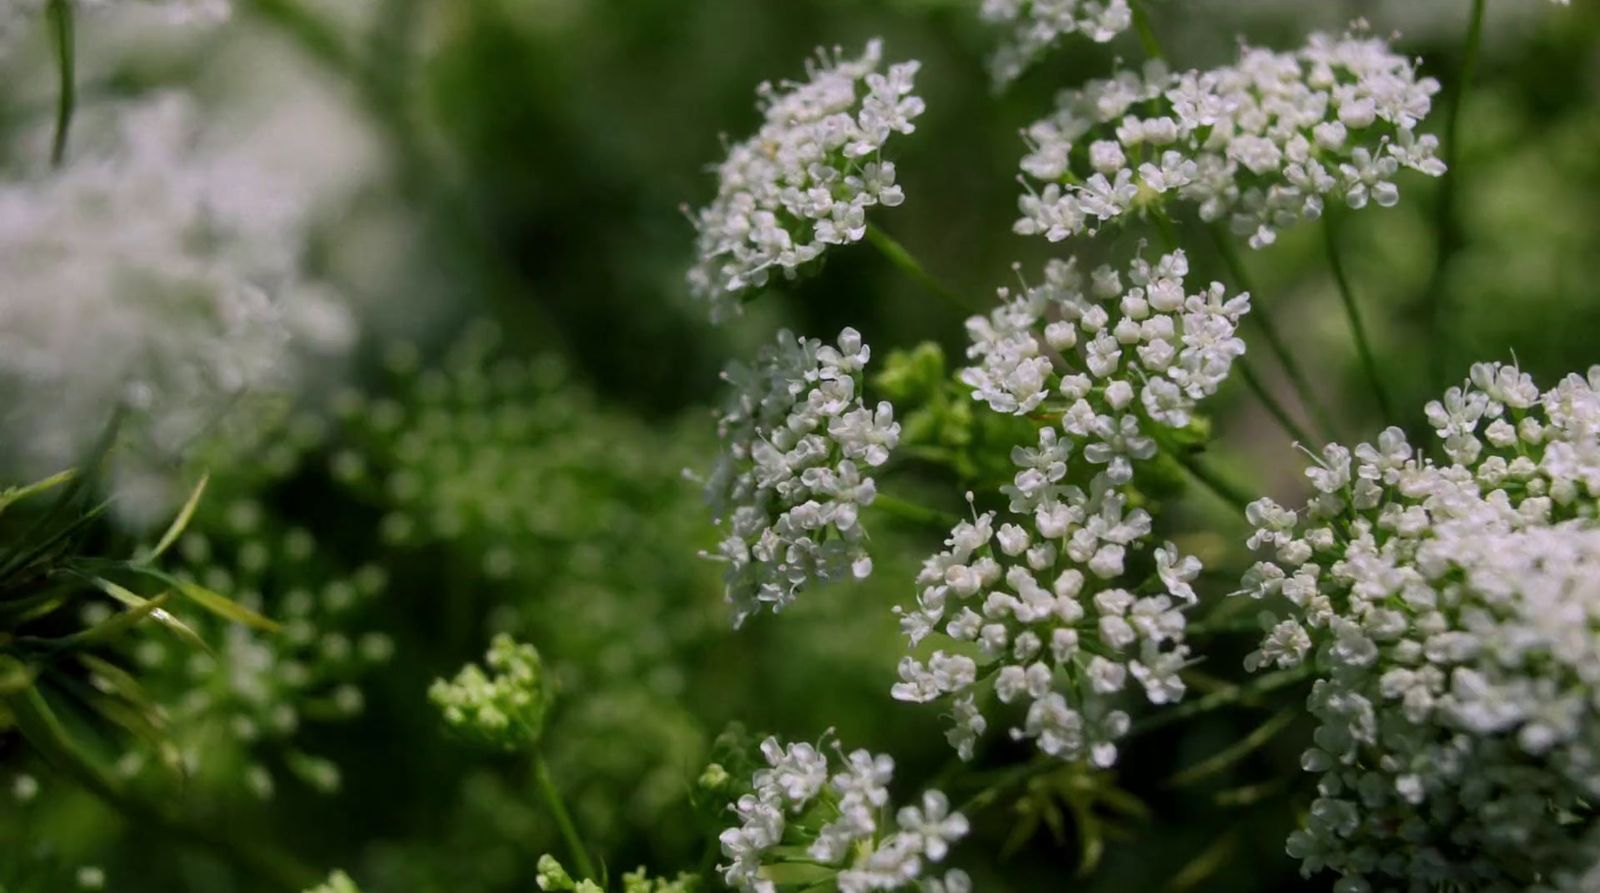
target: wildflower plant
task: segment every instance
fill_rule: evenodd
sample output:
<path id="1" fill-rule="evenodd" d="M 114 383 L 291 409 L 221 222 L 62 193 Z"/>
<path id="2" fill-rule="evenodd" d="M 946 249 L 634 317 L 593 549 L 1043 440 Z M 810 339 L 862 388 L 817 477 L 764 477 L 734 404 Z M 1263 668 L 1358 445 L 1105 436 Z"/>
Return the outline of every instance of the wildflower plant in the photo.
<path id="1" fill-rule="evenodd" d="M 1600 765 L 1591 746 L 1600 727 L 1594 694 L 1600 668 L 1600 621 L 1596 612 L 1597 500 L 1600 492 L 1600 369 L 1569 377 L 1542 394 L 1529 375 L 1508 364 L 1474 365 L 1470 379 L 1425 407 L 1438 460 L 1395 427 L 1353 449 L 1326 446 L 1307 473 L 1316 494 L 1302 510 L 1289 510 L 1266 498 L 1250 505 L 1251 546 L 1270 553 L 1246 578 L 1245 594 L 1281 607 L 1263 618 L 1270 630 L 1245 663 L 1251 669 L 1308 667 L 1317 679 L 1307 704 L 1319 727 L 1302 766 L 1319 777 L 1317 798 L 1288 847 L 1306 872 L 1337 871 L 1345 889 L 1376 889 L 1399 885 L 1468 885 L 1475 889 L 1528 889 L 1542 878 L 1576 882 L 1600 855 L 1584 815 L 1600 788 Z"/>
<path id="2" fill-rule="evenodd" d="M 1249 306 L 1248 295 L 1230 299 L 1219 282 L 1193 295 L 1186 292 L 1187 259 L 1180 251 L 1151 262 L 1138 260 L 1124 273 L 1103 267 L 1086 276 L 1070 262 L 1051 262 L 1041 283 L 1015 294 L 1002 288 L 999 308 L 968 320 L 972 365 L 959 376 L 992 410 L 1043 420 L 1035 444 L 1014 447 L 1015 478 L 1001 492 L 1008 497 L 1005 518 L 992 509 L 959 524 L 918 576 L 918 603 L 901 610 L 901 625 L 913 649 L 935 633 L 952 643 L 925 658 L 903 657 L 893 695 L 899 701 L 948 703 L 953 724 L 948 739 L 965 760 L 989 725 L 979 695 L 990 690 L 1001 703 L 1027 703 L 1026 719 L 1010 733 L 1054 757 L 1110 766 L 1130 718 L 1112 699 L 1135 682 L 1154 705 L 1176 702 L 1186 691 L 1179 672 L 1190 659 L 1183 612 L 1198 600 L 1191 583 L 1201 570 L 1198 560 L 1152 540 L 1152 516 L 1136 504 L 1135 467 L 1156 455 L 1162 431 L 1188 427 L 1197 401 L 1214 393 L 1245 346 L 1234 332 Z"/>
<path id="3" fill-rule="evenodd" d="M 437 680 L 429 689 L 429 699 L 442 714 L 446 726 L 452 733 L 486 748 L 508 751 L 526 750 L 538 743 L 553 696 L 537 651 L 532 645 L 515 642 L 509 635 L 500 634 L 492 641 L 483 665 L 468 664 L 451 680 Z"/>
<path id="4" fill-rule="evenodd" d="M 698 262 L 688 273 L 689 290 L 706 304 L 714 321 L 738 312 L 742 294 L 765 285 L 775 271 L 790 279 L 832 246 L 860 241 L 867 233 L 866 211 L 876 206 L 895 207 L 904 201 L 893 162 L 883 158 L 883 149 L 895 134 L 912 134 L 925 103 L 912 92 L 919 62 L 895 63 L 882 72 L 883 44 L 873 39 L 859 57 L 846 57 L 841 49 L 818 52 L 816 60 L 807 64 L 807 82 L 764 84 L 757 90 L 764 123 L 755 135 L 728 148 L 728 156 L 717 168 L 719 186 L 717 199 L 691 216 L 697 231 Z"/>
<path id="5" fill-rule="evenodd" d="M 1009 30 L 1009 37 L 993 55 L 990 61 L 991 76 L 997 85 L 1003 86 L 1014 80 L 1058 43 L 1072 35 L 1080 35 L 1096 43 L 1106 43 L 1133 26 L 1134 12 L 1127 0 L 983 0 L 979 16 L 985 21 Z"/>
<path id="6" fill-rule="evenodd" d="M 1024 134 L 1030 150 L 1020 163 L 1025 188 L 1015 232 L 1056 241 L 1095 231 L 1128 215 L 1172 217 L 1177 201 L 1195 206 L 1202 221 L 1222 223 L 1257 249 L 1274 242 L 1278 231 L 1302 220 L 1320 218 L 1329 199 L 1356 208 L 1394 205 L 1399 197 L 1396 175 L 1410 169 L 1435 178 L 1445 172 L 1436 137 L 1417 130 L 1429 115 L 1439 82 L 1419 75 L 1415 62 L 1396 53 L 1380 38 L 1354 32 L 1338 37 L 1316 33 L 1292 53 L 1244 46 L 1233 65 L 1174 73 L 1160 60 L 1061 93 L 1054 115 L 1031 124 Z"/>
<path id="7" fill-rule="evenodd" d="M 939 790 L 927 790 L 918 802 L 897 808 L 891 825 L 889 784 L 895 771 L 893 758 L 861 749 L 847 753 L 836 743 L 820 747 L 804 742 L 785 745 L 774 737 L 763 741 L 759 748 L 767 765 L 752 776 L 750 792 L 739 797 L 732 808 L 740 823 L 723 831 L 719 839 L 726 862 L 718 867 L 728 887 L 747 893 L 773 893 L 781 887 L 830 883 L 843 893 L 896 890 L 913 890 L 945 893 L 970 890 L 970 881 L 961 869 L 939 870 L 952 845 L 968 834 L 969 823 Z M 803 851 L 805 866 L 787 866 L 783 853 Z M 800 872 L 785 871 L 790 867 L 807 869 Z"/>
<path id="8" fill-rule="evenodd" d="M 854 329 L 845 328 L 834 345 L 781 332 L 752 365 L 734 364 L 723 374 L 732 391 L 717 426 L 723 452 L 705 487 L 717 521 L 728 528 L 714 555 L 726 563 L 726 595 L 736 626 L 761 608 L 782 611 L 808 583 L 869 576 L 872 566 L 860 513 L 877 498 L 872 470 L 886 465 L 902 431 L 888 401 L 869 406 L 860 394 L 871 351 Z"/>

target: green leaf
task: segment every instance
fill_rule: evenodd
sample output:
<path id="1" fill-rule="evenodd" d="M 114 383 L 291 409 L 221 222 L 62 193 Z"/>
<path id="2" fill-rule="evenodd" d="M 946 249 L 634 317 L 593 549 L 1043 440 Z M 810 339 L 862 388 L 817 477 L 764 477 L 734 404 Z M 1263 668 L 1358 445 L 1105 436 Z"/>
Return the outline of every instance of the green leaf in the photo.
<path id="1" fill-rule="evenodd" d="M 178 514 L 151 552 L 144 560 L 149 561 L 161 556 L 182 534 L 189 524 L 203 495 L 209 480 L 209 472 L 203 474 Z"/>
<path id="2" fill-rule="evenodd" d="M 211 650 L 202 638 L 189 626 L 162 608 L 158 604 L 151 609 L 152 600 L 139 595 L 115 582 L 99 576 L 85 577 L 98 588 L 114 599 L 132 609 L 143 610 L 154 620 L 171 630 L 187 643 L 209 654 Z M 157 597 L 164 602 L 168 592 Z"/>
<path id="3" fill-rule="evenodd" d="M 0 492 L 0 513 L 4 512 L 11 505 L 72 480 L 77 476 L 77 471 L 73 469 L 68 469 L 29 485 L 8 488 Z"/>
<path id="4" fill-rule="evenodd" d="M 167 572 L 141 564 L 129 564 L 129 570 L 155 579 L 171 587 L 209 612 L 228 620 L 241 623 L 266 632 L 275 633 L 282 629 L 279 624 L 197 583 L 181 579 Z"/>

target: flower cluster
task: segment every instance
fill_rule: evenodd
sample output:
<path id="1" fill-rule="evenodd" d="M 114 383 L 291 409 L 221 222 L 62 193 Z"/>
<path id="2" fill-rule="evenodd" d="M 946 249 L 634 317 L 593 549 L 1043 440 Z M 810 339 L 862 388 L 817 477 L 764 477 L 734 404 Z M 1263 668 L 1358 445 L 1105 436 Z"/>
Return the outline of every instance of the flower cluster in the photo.
<path id="1" fill-rule="evenodd" d="M 1440 85 L 1431 78 L 1420 78 L 1412 61 L 1393 52 L 1383 40 L 1366 36 L 1313 34 L 1300 50 L 1282 53 L 1246 46 L 1235 64 L 1207 71 L 1169 72 L 1158 62 L 1062 93 L 1055 115 L 1030 125 L 1025 135 L 1031 150 L 1020 163 L 1028 185 L 1014 231 L 1057 241 L 1095 229 L 1134 211 L 1166 216 L 1170 198 L 1195 204 L 1202 220 L 1225 222 L 1257 248 L 1272 242 L 1278 230 L 1322 213 L 1328 196 L 1336 196 L 1353 208 L 1394 205 L 1400 196 L 1394 180 L 1402 168 L 1437 177 L 1444 172 L 1435 137 L 1416 133 Z"/>
<path id="2" fill-rule="evenodd" d="M 283 624 L 280 632 L 264 633 L 196 611 L 182 618 L 211 649 L 199 654 L 187 643 L 169 636 L 146 636 L 131 644 L 133 663 L 141 668 L 146 686 L 166 697 L 170 735 L 189 775 L 227 786 L 242 780 L 248 792 L 265 800 L 278 788 L 270 765 L 281 761 L 302 783 L 326 793 L 339 787 L 339 769 L 329 760 L 303 752 L 296 740 L 304 724 L 348 721 L 364 710 L 363 680 L 391 659 L 394 644 L 383 632 L 360 632 L 360 613 L 383 594 L 389 584 L 381 568 L 368 564 L 352 570 L 332 561 L 307 529 L 282 523 L 253 498 L 209 499 L 177 547 L 185 564 L 178 574 Z M 118 767 L 129 776 L 157 768 L 143 751 L 130 750 Z M 239 750 L 219 745 L 219 733 Z M 104 614 L 106 606 L 96 604 L 90 610 Z"/>
<path id="3" fill-rule="evenodd" d="M 869 470 L 886 464 L 901 434 L 889 402 L 868 406 L 860 395 L 863 373 L 871 351 L 854 329 L 845 328 L 833 347 L 783 331 L 752 366 L 735 362 L 723 375 L 734 390 L 717 425 L 724 450 L 707 484 L 707 495 L 719 523 L 729 525 L 715 555 L 727 563 L 725 591 L 737 624 L 764 605 L 776 612 L 791 603 L 805 583 L 847 577 L 863 578 L 872 571 L 859 511 L 873 502 L 877 492 Z"/>
<path id="4" fill-rule="evenodd" d="M 1264 499 L 1250 505 L 1251 546 L 1273 553 L 1248 574 L 1245 593 L 1282 605 L 1248 667 L 1310 667 L 1316 679 L 1308 706 L 1320 724 L 1302 765 L 1319 776 L 1319 795 L 1288 847 L 1307 873 L 1326 868 L 1344 875 L 1343 889 L 1453 887 L 1487 890 L 1561 889 L 1560 872 L 1583 872 L 1600 858 L 1586 821 L 1600 787 L 1600 544 L 1600 366 L 1542 393 L 1529 376 L 1509 365 L 1479 364 L 1467 382 L 1425 408 L 1444 460 L 1433 461 L 1394 428 L 1353 450 L 1331 444 L 1307 472 L 1316 495 L 1298 512 Z"/>
<path id="5" fill-rule="evenodd" d="M 958 652 L 935 651 L 926 661 L 903 657 L 893 697 L 917 703 L 951 698 L 954 726 L 948 738 L 966 760 L 988 723 L 978 703 L 978 686 L 988 679 L 1001 703 L 1028 702 L 1024 724 L 1010 731 L 1052 756 L 1110 766 L 1130 719 L 1110 701 L 1134 679 L 1155 705 L 1178 701 L 1185 691 L 1178 673 L 1188 660 L 1183 609 L 1197 600 L 1189 583 L 1201 570 L 1197 558 L 1181 556 L 1171 544 L 1150 549 L 1150 514 L 1129 504 L 1136 462 L 1156 455 L 1156 430 L 1188 426 L 1195 402 L 1215 392 L 1245 347 L 1235 332 L 1249 297 L 1228 299 L 1220 283 L 1192 296 L 1185 291 L 1186 257 L 1176 252 L 1151 263 L 1136 260 L 1125 277 L 1106 267 L 1085 278 L 1070 261 L 1051 263 L 1044 283 L 1015 296 L 1002 289 L 1000 308 L 969 321 L 974 365 L 961 374 L 975 397 L 997 411 L 1050 420 L 1038 433 L 1038 446 L 1014 449 L 1015 479 L 1004 489 L 1012 518 L 1000 524 L 992 510 L 960 524 L 920 572 L 918 605 L 902 611 L 902 627 L 913 647 L 939 630 L 958 644 Z M 963 652 L 976 647 L 987 666 Z"/>
<path id="6" fill-rule="evenodd" d="M 992 77 L 997 84 L 1003 85 L 1014 80 L 1065 36 L 1078 33 L 1098 43 L 1106 43 L 1133 25 L 1133 12 L 1127 0 L 984 0 L 979 14 L 985 21 L 1009 27 L 1012 36 L 992 57 L 990 63 Z"/>
<path id="7" fill-rule="evenodd" d="M 0 185 L 0 267 L 8 271 L 0 308 L 0 411 L 12 432 L 0 456 L 29 477 L 55 471 L 76 461 L 106 426 L 118 405 L 126 409 L 122 429 L 129 446 L 116 455 L 120 509 L 129 514 L 164 514 L 179 494 L 170 492 L 171 465 L 201 435 L 242 428 L 253 432 L 255 414 L 240 406 L 240 397 L 293 386 L 306 359 L 341 352 L 354 334 L 346 310 L 298 275 L 309 198 L 243 159 L 204 145 L 197 115 L 186 97 L 164 94 L 117 109 L 110 123 L 91 112 L 77 129 L 80 149 L 69 166 L 48 176 Z"/>
<path id="8" fill-rule="evenodd" d="M 815 880 L 828 880 L 842 893 L 914 889 L 926 893 L 970 893 L 968 876 L 957 868 L 935 877 L 929 866 L 943 861 L 953 843 L 968 834 L 966 817 L 950 810 L 946 796 L 937 790 L 926 791 L 917 805 L 902 806 L 895 814 L 894 831 L 885 825 L 890 803 L 888 786 L 895 766 L 891 757 L 859 749 L 848 754 L 835 744 L 838 766 L 833 765 L 826 750 L 804 742 L 785 746 L 768 737 L 759 748 L 768 765 L 754 774 L 753 791 L 740 797 L 732 807 L 741 822 L 720 834 L 722 852 L 731 862 L 719 867 L 728 886 L 744 893 L 776 893 L 769 864 L 780 852 L 802 852 L 825 873 Z"/>
<path id="9" fill-rule="evenodd" d="M 526 750 L 538 742 L 553 695 L 537 650 L 531 645 L 518 643 L 508 635 L 498 634 L 492 641 L 485 660 L 488 672 L 476 664 L 466 664 L 451 681 L 436 680 L 428 691 L 429 699 L 441 712 L 447 727 L 461 737 L 487 748 L 508 751 Z"/>
<path id="10" fill-rule="evenodd" d="M 893 163 L 882 158 L 881 151 L 893 133 L 910 134 L 925 105 L 912 91 L 919 62 L 897 63 L 881 74 L 882 44 L 874 39 L 858 59 L 820 52 L 817 61 L 808 64 L 807 83 L 764 84 L 758 89 L 764 122 L 754 137 L 733 146 L 718 169 L 719 189 L 716 200 L 693 215 L 699 260 L 687 276 L 692 293 L 708 303 L 714 320 L 738 311 L 740 292 L 765 284 L 775 267 L 789 276 L 832 246 L 860 241 L 866 233 L 865 211 L 876 205 L 895 207 L 903 201 Z"/>

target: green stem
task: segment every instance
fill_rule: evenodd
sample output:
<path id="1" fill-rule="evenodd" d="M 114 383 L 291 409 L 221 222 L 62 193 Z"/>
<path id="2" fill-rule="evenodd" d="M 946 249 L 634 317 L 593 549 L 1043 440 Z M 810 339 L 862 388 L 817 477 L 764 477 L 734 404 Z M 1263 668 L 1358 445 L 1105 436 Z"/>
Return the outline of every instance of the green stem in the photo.
<path id="1" fill-rule="evenodd" d="M 932 276 L 904 246 L 877 226 L 868 226 L 865 239 L 876 248 L 889 262 L 929 291 L 937 295 L 959 311 L 970 314 L 979 307 Z"/>
<path id="2" fill-rule="evenodd" d="M 885 493 L 877 492 L 870 506 L 899 519 L 912 523 L 947 530 L 960 521 L 958 517 L 948 513 Z"/>
<path id="3" fill-rule="evenodd" d="M 1308 663 L 1290 669 L 1277 671 L 1260 677 L 1251 684 L 1232 686 L 1194 700 L 1187 700 L 1172 708 L 1159 713 L 1135 725 L 1130 732 L 1130 736 L 1145 734 L 1192 717 L 1230 706 L 1256 703 L 1260 697 L 1273 691 L 1299 683 L 1312 674 L 1312 668 Z"/>
<path id="4" fill-rule="evenodd" d="M 1308 378 L 1290 349 L 1253 283 L 1232 239 L 1220 226 L 1214 224 L 1210 228 L 1220 256 L 1240 289 L 1250 294 L 1253 298 L 1249 316 L 1261 330 L 1271 351 L 1282 367 L 1301 402 L 1312 415 L 1326 437 L 1332 438 L 1335 430 L 1329 415 L 1316 397 Z"/>
<path id="5" fill-rule="evenodd" d="M 1309 435 L 1270 391 L 1254 368 L 1246 357 L 1239 357 L 1235 361 L 1246 384 L 1278 425 L 1297 442 L 1308 445 L 1320 443 Z"/>
<path id="6" fill-rule="evenodd" d="M 1460 147 L 1460 119 L 1465 97 L 1477 66 L 1483 31 L 1487 0 L 1473 0 L 1470 19 L 1460 68 L 1446 107 L 1442 150 L 1446 167 L 1435 207 L 1436 255 L 1425 298 L 1432 363 L 1432 384 L 1442 389 L 1451 373 L 1450 339 L 1446 337 L 1451 307 L 1445 280 L 1447 266 L 1465 243 L 1465 235 L 1458 219 Z"/>
<path id="7" fill-rule="evenodd" d="M 58 168 L 64 163 L 70 126 L 76 103 L 74 12 L 72 0 L 48 0 L 47 16 L 50 26 L 59 82 L 54 133 L 51 152 L 51 164 Z"/>
<path id="8" fill-rule="evenodd" d="M 1150 20 L 1142 0 L 1133 0 L 1131 5 L 1135 30 L 1146 55 L 1153 60 L 1164 60 L 1164 52 L 1160 42 L 1151 25 Z"/>
<path id="9" fill-rule="evenodd" d="M 1386 423 L 1394 424 L 1393 406 L 1387 394 L 1369 338 L 1343 262 L 1335 213 L 1331 209 L 1323 222 L 1324 243 L 1328 260 L 1341 298 L 1366 376 L 1372 388 Z"/>
<path id="10" fill-rule="evenodd" d="M 1178 447 L 1168 452 L 1187 473 L 1219 499 L 1242 514 L 1253 499 L 1251 494 L 1235 483 L 1225 478 L 1202 462 L 1188 451 Z"/>
<path id="11" fill-rule="evenodd" d="M 548 808 L 569 851 L 575 865 L 582 878 L 598 882 L 600 878 L 554 783 L 542 754 L 536 752 L 533 757 L 535 778 L 539 793 Z"/>

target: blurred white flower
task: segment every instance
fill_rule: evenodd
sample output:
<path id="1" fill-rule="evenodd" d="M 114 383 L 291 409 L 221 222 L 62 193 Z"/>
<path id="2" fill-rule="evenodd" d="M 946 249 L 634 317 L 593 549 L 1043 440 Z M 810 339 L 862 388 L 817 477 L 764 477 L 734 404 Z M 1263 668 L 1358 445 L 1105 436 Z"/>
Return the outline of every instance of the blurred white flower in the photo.
<path id="1" fill-rule="evenodd" d="M 1008 38 L 992 56 L 990 62 L 991 76 L 1001 86 L 1014 80 L 1065 36 L 1079 34 L 1097 43 L 1106 43 L 1133 25 L 1133 12 L 1127 0 L 983 0 L 979 15 L 985 20 L 1011 29 Z"/>
<path id="2" fill-rule="evenodd" d="M 83 117 L 70 163 L 63 169 L 0 186 L 0 382 L 0 412 L 15 435 L 4 447 L 7 468 L 25 476 L 70 465 L 91 444 L 119 406 L 126 410 L 124 450 L 119 451 L 117 472 L 127 486 L 122 509 L 134 517 L 165 508 L 170 465 L 199 437 L 229 425 L 250 429 L 250 411 L 240 400 L 293 385 L 303 358 L 341 352 L 354 337 L 353 322 L 340 302 L 299 276 L 308 197 L 274 174 L 207 145 L 190 101 L 178 94 L 167 93 Z"/>

